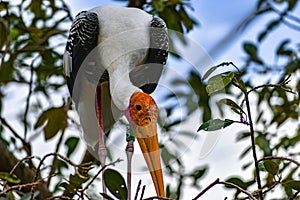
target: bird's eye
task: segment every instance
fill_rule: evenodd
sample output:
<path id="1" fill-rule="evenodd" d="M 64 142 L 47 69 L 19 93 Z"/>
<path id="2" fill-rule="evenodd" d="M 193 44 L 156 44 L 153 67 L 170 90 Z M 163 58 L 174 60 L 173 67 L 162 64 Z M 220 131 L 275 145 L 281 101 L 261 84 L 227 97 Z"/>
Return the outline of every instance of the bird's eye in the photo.
<path id="1" fill-rule="evenodd" d="M 142 106 L 138 104 L 138 105 L 135 106 L 136 110 L 141 110 L 142 108 Z"/>

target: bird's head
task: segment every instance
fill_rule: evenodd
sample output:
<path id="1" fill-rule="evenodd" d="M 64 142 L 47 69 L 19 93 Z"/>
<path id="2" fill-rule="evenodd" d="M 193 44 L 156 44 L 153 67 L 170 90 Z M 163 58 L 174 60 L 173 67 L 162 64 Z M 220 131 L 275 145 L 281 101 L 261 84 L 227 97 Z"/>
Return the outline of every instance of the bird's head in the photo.
<path id="1" fill-rule="evenodd" d="M 157 195 L 161 197 L 165 197 L 163 178 L 160 159 L 160 152 L 158 144 L 157 129 L 156 125 L 158 114 L 158 108 L 153 98 L 149 95 L 145 93 L 141 92 L 136 92 L 131 96 L 128 108 L 125 112 L 125 114 L 129 122 L 138 141 L 149 170 L 151 174 L 153 182 L 154 183 Z"/>

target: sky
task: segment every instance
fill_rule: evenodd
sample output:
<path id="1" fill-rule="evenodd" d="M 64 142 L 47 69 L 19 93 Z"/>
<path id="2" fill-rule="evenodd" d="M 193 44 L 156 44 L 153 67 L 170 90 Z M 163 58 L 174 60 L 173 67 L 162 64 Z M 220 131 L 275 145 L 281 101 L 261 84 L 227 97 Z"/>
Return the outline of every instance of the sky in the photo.
<path id="1" fill-rule="evenodd" d="M 154 98 L 158 100 L 158 106 L 163 106 L 164 102 L 160 101 L 160 91 L 171 91 L 170 85 L 168 85 L 169 80 L 174 76 L 180 75 L 183 79 L 186 72 L 192 67 L 202 74 L 210 67 L 225 61 L 232 61 L 238 66 L 243 63 L 243 53 L 241 42 L 246 40 L 255 41 L 257 32 L 265 26 L 265 21 L 262 19 L 254 21 L 249 27 L 242 31 L 236 28 L 254 11 L 256 1 L 240 1 L 236 0 L 228 1 L 216 0 L 208 1 L 192 0 L 191 3 L 193 10 L 188 10 L 191 15 L 199 21 L 199 26 L 195 27 L 187 36 L 189 42 L 189 46 L 182 46 L 179 42 L 176 44 L 179 52 L 183 54 L 183 60 L 179 61 L 171 57 L 169 58 L 166 71 L 160 86 L 154 94 Z M 224 131 L 207 134 L 202 132 L 197 138 L 192 138 L 185 141 L 187 145 L 181 155 L 187 165 L 187 170 L 192 170 L 197 166 L 201 166 L 209 165 L 209 170 L 206 176 L 200 182 L 202 188 L 206 186 L 217 178 L 225 179 L 232 175 L 238 174 L 242 177 L 245 177 L 245 172 L 241 170 L 241 165 L 246 163 L 251 157 L 239 161 L 239 156 L 241 152 L 248 143 L 246 142 L 235 143 L 236 133 L 243 129 L 238 125 L 233 125 Z M 111 1 L 87 0 L 83 1 L 75 0 L 66 0 L 71 9 L 73 16 L 83 10 L 87 10 L 100 5 L 107 5 L 111 4 L 125 6 L 127 2 L 115 1 Z M 201 199 L 206 200 L 223 199 L 231 194 L 228 190 L 225 191 L 222 186 L 217 186 L 206 193 Z M 201 113 L 198 111 L 191 116 L 189 121 L 180 128 L 182 129 L 197 130 L 199 125 L 198 123 Z M 151 184 L 151 180 L 150 175 L 145 174 L 143 170 L 136 169 L 136 179 L 142 178 L 145 184 Z M 34 152 L 41 155 L 46 150 L 53 149 L 54 143 L 51 142 L 34 148 Z M 197 195 L 201 191 L 187 188 L 186 186 L 183 199 L 189 199 Z M 282 37 L 282 29 L 275 32 L 271 42 Z M 272 60 L 272 53 L 266 48 L 261 52 L 268 56 Z M 149 186 L 146 191 L 148 196 L 152 196 L 156 193 Z M 13 94 L 6 97 L 13 100 L 15 87 L 6 93 Z M 137 163 L 141 154 L 137 151 L 133 161 Z M 297 38 L 296 32 L 290 31 L 283 32 Z M 264 45 L 273 48 L 276 43 L 265 43 Z M 109 141 L 112 144 L 116 144 L 116 138 L 112 137 Z M 173 179 L 168 177 L 166 183 L 172 183 Z M 16 101 L 10 102 L 16 105 L 21 102 Z M 14 113 L 9 113 L 11 118 L 16 115 Z M 125 170 L 123 163 L 120 169 Z M 115 151 L 114 153 L 117 155 L 121 152 Z M 125 146 L 124 142 L 119 145 Z M 252 173 L 247 172 L 250 177 Z M 185 73 L 182 69 L 186 69 Z M 8 111 L 4 109 L 4 113 Z M 119 148 L 120 151 L 124 150 Z"/>

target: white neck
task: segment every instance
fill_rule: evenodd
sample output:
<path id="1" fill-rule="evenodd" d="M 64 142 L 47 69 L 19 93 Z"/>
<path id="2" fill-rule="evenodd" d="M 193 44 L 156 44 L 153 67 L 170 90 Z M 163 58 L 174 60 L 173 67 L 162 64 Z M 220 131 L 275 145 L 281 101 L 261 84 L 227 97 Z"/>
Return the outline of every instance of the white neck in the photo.
<path id="1" fill-rule="evenodd" d="M 130 99 L 133 93 L 137 92 L 141 90 L 132 84 L 130 80 L 129 73 L 129 68 L 127 67 L 110 66 L 107 70 L 110 75 L 110 92 L 114 103 L 121 111 L 125 111 L 128 108 Z"/>

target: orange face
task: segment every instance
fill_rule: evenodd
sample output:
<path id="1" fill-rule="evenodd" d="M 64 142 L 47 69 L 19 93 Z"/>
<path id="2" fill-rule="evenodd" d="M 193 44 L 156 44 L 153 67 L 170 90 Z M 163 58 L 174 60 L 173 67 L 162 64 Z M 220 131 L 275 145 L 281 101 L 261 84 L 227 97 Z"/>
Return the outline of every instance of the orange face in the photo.
<path id="1" fill-rule="evenodd" d="M 145 93 L 141 92 L 137 92 L 132 95 L 130 100 L 130 104 L 126 112 L 126 116 L 132 127 L 134 134 L 138 141 L 152 178 L 156 191 L 157 195 L 161 197 L 165 197 L 163 177 L 161 166 L 160 157 L 160 152 L 158 143 L 157 130 L 156 124 L 158 115 L 158 108 L 153 98 L 149 95 Z"/>
<path id="2" fill-rule="evenodd" d="M 149 95 L 145 93 L 141 92 L 137 92 L 132 95 L 132 96 L 130 100 L 129 110 L 132 122 L 136 125 L 139 126 L 146 126 L 153 122 L 156 123 L 158 115 L 158 109 L 156 104 L 153 98 Z"/>

